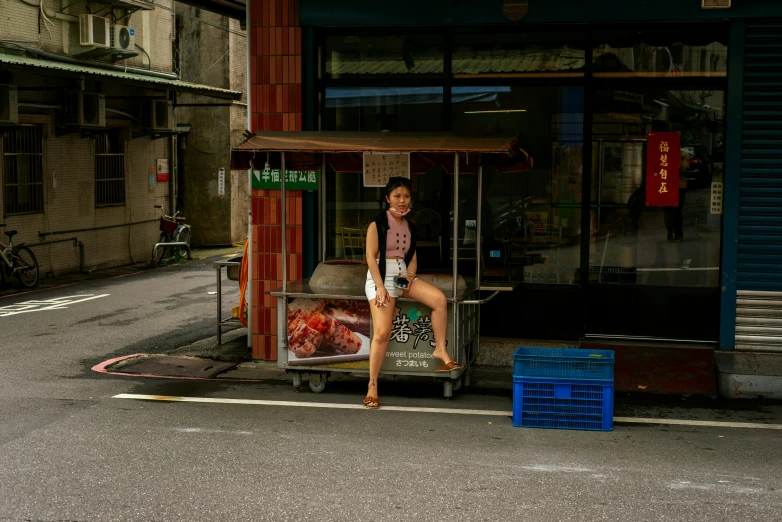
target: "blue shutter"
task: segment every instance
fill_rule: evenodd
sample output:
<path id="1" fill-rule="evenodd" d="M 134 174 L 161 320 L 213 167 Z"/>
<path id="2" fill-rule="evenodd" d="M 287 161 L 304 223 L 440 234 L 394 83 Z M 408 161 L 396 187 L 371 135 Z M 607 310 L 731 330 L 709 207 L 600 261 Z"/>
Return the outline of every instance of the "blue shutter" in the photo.
<path id="1" fill-rule="evenodd" d="M 739 207 L 736 329 L 735 349 L 782 351 L 782 22 L 767 21 L 746 23 L 744 67 L 744 86 Z"/>
<path id="2" fill-rule="evenodd" d="M 740 193 L 739 202 L 739 228 L 737 285 L 739 290 L 782 291 L 782 22 L 748 22 L 746 28 Z"/>

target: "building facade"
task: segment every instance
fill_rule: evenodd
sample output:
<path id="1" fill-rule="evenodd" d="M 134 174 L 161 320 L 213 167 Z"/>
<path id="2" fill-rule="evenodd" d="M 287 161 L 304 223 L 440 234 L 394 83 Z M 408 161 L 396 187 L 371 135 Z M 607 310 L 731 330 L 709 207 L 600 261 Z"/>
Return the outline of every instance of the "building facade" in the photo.
<path id="1" fill-rule="evenodd" d="M 178 115 L 177 103 L 183 95 L 225 104 L 241 99 L 241 91 L 231 90 L 226 73 L 225 85 L 182 81 L 178 65 L 177 9 L 174 2 L 75 2 L 63 7 L 60 2 L 43 0 L 40 6 L 15 0 L 4 2 L 0 19 L 0 127 L 3 159 L 0 164 L 2 223 L 20 233 L 13 240 L 31 245 L 40 262 L 42 275 L 99 268 L 149 260 L 159 233 L 160 204 L 166 213 L 176 207 L 179 139 L 193 125 Z M 223 137 L 228 159 L 230 128 Z M 190 15 L 188 23 L 197 23 Z"/>
<path id="2" fill-rule="evenodd" d="M 780 90 L 774 69 L 782 6 L 752 0 L 724 9 L 706 9 L 699 0 L 642 5 L 614 0 L 594 5 L 569 2 L 485 2 L 467 5 L 435 0 L 424 11 L 411 2 L 366 6 L 355 0 L 249 2 L 251 101 L 251 130 L 398 131 L 518 136 L 520 146 L 534 158 L 534 169 L 517 177 L 488 172 L 484 177 L 481 217 L 466 200 L 459 209 L 460 264 L 466 272 L 479 254 L 485 261 L 484 279 L 512 282 L 518 287 L 482 308 L 483 336 L 513 340 L 542 339 L 584 346 L 618 346 L 674 353 L 693 349 L 707 354 L 705 375 L 726 395 L 760 390 L 766 377 L 779 375 L 781 270 L 778 201 L 781 172 L 776 159 L 782 122 L 775 110 Z M 319 200 L 306 191 L 289 194 L 288 274 L 281 274 L 278 190 L 253 190 L 253 355 L 273 360 L 277 345 L 273 301 L 266 293 L 286 278 L 295 281 L 309 274 L 319 259 L 317 215 L 326 217 L 326 260 L 349 259 L 339 237 L 343 227 L 364 227 L 379 208 L 377 190 L 363 187 L 359 175 L 324 171 L 326 191 Z M 436 270 L 450 266 L 452 255 L 449 219 L 453 177 L 435 170 L 414 180 L 416 221 L 435 248 L 420 251 L 421 267 Z M 676 136 L 680 144 L 654 157 L 679 176 L 670 188 L 676 203 L 663 207 L 653 203 L 649 193 L 650 135 Z M 481 218 L 485 252 L 474 252 L 474 220 Z M 475 193 L 477 178 L 459 177 L 459 194 Z M 676 361 L 667 373 L 676 380 Z"/>

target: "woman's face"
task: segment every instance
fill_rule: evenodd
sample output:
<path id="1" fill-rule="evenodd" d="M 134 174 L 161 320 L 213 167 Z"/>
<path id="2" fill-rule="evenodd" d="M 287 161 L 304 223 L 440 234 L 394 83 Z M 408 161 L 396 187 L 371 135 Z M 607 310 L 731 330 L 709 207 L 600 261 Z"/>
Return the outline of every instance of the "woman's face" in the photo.
<path id="1" fill-rule="evenodd" d="M 387 200 L 392 208 L 394 208 L 403 213 L 409 206 L 411 201 L 411 194 L 409 189 L 404 186 L 400 186 L 393 189 L 391 193 L 387 196 Z"/>

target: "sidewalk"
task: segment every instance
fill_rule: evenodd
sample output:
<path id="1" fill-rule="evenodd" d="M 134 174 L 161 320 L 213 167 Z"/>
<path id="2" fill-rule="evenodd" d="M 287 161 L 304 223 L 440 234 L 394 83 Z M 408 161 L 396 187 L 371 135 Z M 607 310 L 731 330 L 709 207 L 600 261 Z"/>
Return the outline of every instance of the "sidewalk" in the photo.
<path id="1" fill-rule="evenodd" d="M 0 288 L 0 298 L 70 285 L 89 281 L 122 277 L 154 269 L 150 260 L 133 264 L 87 271 L 45 276 L 41 273 L 37 287 L 30 289 L 21 287 L 15 279 L 6 282 L 4 286 Z M 230 254 L 242 255 L 244 245 L 234 245 L 229 247 L 209 248 L 192 248 L 191 253 L 193 260 L 201 260 L 213 257 L 220 257 Z M 172 258 L 165 260 L 158 268 L 162 269 L 180 264 L 187 261 L 177 261 Z"/>

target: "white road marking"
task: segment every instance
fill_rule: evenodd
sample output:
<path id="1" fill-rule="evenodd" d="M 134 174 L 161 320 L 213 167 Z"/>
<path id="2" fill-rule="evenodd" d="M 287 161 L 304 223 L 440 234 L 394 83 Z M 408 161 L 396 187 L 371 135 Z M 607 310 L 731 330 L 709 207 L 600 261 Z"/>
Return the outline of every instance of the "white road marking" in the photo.
<path id="1" fill-rule="evenodd" d="M 47 300 L 33 300 L 0 307 L 0 317 L 4 317 L 26 313 L 54 310 L 66 309 L 70 305 L 109 296 L 111 294 L 106 294 L 96 295 L 89 294 L 85 295 L 78 295 L 58 298 Z"/>
<path id="2" fill-rule="evenodd" d="M 680 425 L 710 427 L 735 428 L 759 429 L 782 430 L 782 424 L 770 424 L 735 422 L 705 421 L 678 419 L 637 418 L 627 417 L 614 417 L 614 423 L 630 423 L 653 424 Z"/>
<path id="3" fill-rule="evenodd" d="M 145 400 L 167 402 L 181 402 L 267 406 L 286 407 L 302 407 L 328 409 L 351 409 L 362 410 L 366 408 L 361 404 L 353 404 L 265 400 L 198 397 L 168 396 L 137 394 L 119 394 L 112 397 L 118 399 Z M 782 430 L 782 424 L 742 423 L 672 419 L 621 417 L 614 417 L 614 423 L 674 425 L 682 425 L 712 427 Z M 381 406 L 380 410 L 387 411 L 468 415 L 511 417 L 512 411 L 467 409 L 393 406 Z"/>
<path id="4" fill-rule="evenodd" d="M 247 435 L 253 435 L 253 432 L 249 431 L 231 430 L 212 429 L 196 428 L 176 428 L 176 431 L 183 433 L 190 433 L 219 434 Z"/>

